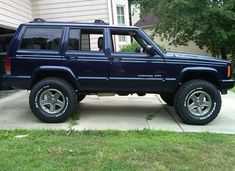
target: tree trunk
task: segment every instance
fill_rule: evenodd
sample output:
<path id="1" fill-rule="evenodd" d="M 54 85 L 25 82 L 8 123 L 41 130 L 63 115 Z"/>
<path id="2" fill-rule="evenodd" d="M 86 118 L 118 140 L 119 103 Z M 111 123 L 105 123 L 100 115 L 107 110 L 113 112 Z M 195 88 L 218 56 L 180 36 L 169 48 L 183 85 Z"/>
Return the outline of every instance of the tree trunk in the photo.
<path id="1" fill-rule="evenodd" d="M 221 53 L 222 59 L 228 60 L 227 59 L 227 55 L 226 48 L 221 48 Z"/>

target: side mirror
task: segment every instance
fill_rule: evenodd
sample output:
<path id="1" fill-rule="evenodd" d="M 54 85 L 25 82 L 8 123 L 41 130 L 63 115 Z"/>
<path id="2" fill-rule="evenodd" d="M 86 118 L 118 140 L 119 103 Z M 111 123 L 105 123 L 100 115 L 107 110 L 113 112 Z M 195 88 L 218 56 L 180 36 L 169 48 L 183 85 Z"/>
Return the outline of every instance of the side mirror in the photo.
<path id="1" fill-rule="evenodd" d="M 156 54 L 155 53 L 155 49 L 150 45 L 147 45 L 146 49 L 146 53 L 152 55 Z"/>

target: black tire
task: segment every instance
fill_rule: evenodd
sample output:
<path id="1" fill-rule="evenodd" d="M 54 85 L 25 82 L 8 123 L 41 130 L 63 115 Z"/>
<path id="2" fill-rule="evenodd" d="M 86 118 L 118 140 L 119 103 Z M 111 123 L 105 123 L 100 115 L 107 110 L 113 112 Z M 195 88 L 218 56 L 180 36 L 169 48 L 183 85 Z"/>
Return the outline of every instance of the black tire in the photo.
<path id="1" fill-rule="evenodd" d="M 202 80 L 191 80 L 191 81 L 184 83 L 179 89 L 176 93 L 174 99 L 174 104 L 176 112 L 180 118 L 181 118 L 184 123 L 194 125 L 203 125 L 207 124 L 215 119 L 220 111 L 221 107 L 221 97 L 220 93 L 214 85 L 206 81 Z"/>
<path id="2" fill-rule="evenodd" d="M 78 99 L 78 103 L 80 103 L 86 96 L 86 94 L 83 94 L 77 93 Z"/>
<path id="3" fill-rule="evenodd" d="M 163 93 L 165 94 L 160 94 L 161 99 L 170 106 L 173 106 L 174 104 L 174 94 L 168 93 Z"/>
<path id="4" fill-rule="evenodd" d="M 77 104 L 77 98 L 78 98 L 75 90 L 68 82 L 62 79 L 58 78 L 50 77 L 52 78 L 47 78 L 40 81 L 34 85 L 31 91 L 29 98 L 29 102 L 31 110 L 38 119 L 44 122 L 49 123 L 59 123 L 64 121 L 68 119 L 71 115 L 71 114 L 75 112 Z M 55 111 L 51 110 L 51 105 L 53 110 Z M 53 111 L 55 113 L 49 113 Z M 57 101 L 59 105 L 57 105 Z"/>

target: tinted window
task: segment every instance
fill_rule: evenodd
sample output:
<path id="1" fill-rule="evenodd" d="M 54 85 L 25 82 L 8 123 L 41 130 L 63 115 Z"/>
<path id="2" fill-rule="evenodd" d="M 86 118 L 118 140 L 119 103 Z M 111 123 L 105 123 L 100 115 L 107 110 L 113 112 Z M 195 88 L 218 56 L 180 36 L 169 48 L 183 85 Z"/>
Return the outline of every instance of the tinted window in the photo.
<path id="1" fill-rule="evenodd" d="M 20 49 L 29 50 L 50 50 L 57 51 L 59 50 L 60 42 L 62 35 L 63 30 L 62 29 L 46 28 L 27 28 L 25 33 L 24 34 L 21 44 Z"/>
<path id="2" fill-rule="evenodd" d="M 68 50 L 79 50 L 80 48 L 80 30 L 78 29 L 70 29 L 69 36 L 68 46 Z"/>

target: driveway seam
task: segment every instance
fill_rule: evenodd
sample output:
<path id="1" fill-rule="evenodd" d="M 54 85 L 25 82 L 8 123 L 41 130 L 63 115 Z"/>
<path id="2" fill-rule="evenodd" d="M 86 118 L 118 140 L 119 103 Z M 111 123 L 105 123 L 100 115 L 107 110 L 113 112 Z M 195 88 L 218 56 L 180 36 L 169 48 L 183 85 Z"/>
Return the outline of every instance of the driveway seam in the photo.
<path id="1" fill-rule="evenodd" d="M 146 118 L 147 129 L 151 129 L 150 125 L 149 124 L 147 119 Z"/>
<path id="2" fill-rule="evenodd" d="M 180 124 L 170 112 L 167 108 L 166 106 L 165 108 L 165 105 L 160 98 L 156 95 L 157 99 L 161 102 L 160 103 L 164 105 L 163 107 L 167 112 L 170 116 L 176 123 L 182 131 L 183 132 L 185 133 L 185 131 L 181 125 Z"/>

